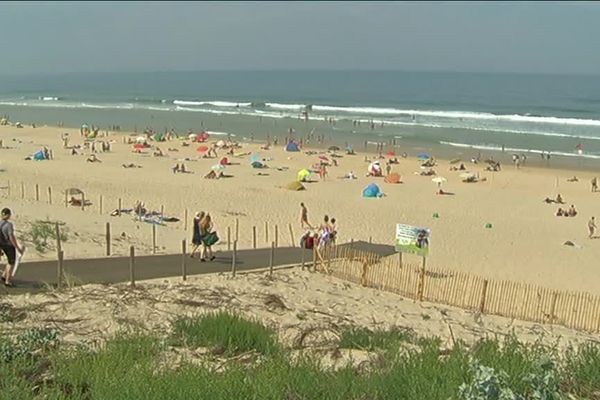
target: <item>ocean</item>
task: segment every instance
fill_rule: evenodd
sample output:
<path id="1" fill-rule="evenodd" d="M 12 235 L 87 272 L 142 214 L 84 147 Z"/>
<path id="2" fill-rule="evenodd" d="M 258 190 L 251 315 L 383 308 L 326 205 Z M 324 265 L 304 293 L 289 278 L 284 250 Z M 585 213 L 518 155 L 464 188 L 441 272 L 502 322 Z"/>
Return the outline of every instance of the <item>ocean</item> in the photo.
<path id="1" fill-rule="evenodd" d="M 13 122 L 55 125 L 60 121 L 66 126 L 77 127 L 84 123 L 100 126 L 119 125 L 122 130 L 140 130 L 149 126 L 159 131 L 173 128 L 180 133 L 206 130 L 243 137 L 287 136 L 290 127 L 300 136 L 312 132 L 340 142 L 374 142 L 395 140 L 398 147 L 441 148 L 448 152 L 482 151 L 531 152 L 549 152 L 553 155 L 581 159 L 600 159 L 600 79 L 594 76 L 376 71 L 210 71 L 204 72 L 124 73 L 87 73 L 44 76 L 0 76 L 0 115 L 8 115 Z M 583 148 L 583 155 L 576 152 L 577 145 Z M 335 123 L 326 120 L 333 117 Z"/>

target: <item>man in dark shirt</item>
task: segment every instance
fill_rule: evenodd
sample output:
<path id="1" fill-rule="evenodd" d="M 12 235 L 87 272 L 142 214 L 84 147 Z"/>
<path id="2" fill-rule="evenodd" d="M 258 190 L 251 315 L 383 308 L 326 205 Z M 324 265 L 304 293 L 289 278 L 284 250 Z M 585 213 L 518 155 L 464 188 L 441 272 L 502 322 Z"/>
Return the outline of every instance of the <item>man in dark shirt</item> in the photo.
<path id="1" fill-rule="evenodd" d="M 13 224 L 9 220 L 11 216 L 11 210 L 7 208 L 3 208 L 0 214 L 0 248 L 7 258 L 7 264 L 2 276 L 5 286 L 9 287 L 13 286 L 11 282 L 12 275 L 16 260 L 16 251 L 22 254 L 24 249 L 20 246 L 15 237 Z"/>

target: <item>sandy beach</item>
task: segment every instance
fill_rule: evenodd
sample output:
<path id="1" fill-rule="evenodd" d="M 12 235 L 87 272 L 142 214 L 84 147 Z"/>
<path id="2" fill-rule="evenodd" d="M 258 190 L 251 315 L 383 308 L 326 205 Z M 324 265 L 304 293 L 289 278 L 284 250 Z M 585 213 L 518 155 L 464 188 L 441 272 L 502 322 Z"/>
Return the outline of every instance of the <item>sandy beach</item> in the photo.
<path id="1" fill-rule="evenodd" d="M 135 221 L 132 216 L 110 217 L 122 197 L 124 208 L 131 208 L 136 200 L 144 201 L 148 209 L 158 211 L 164 205 L 165 214 L 182 219 L 187 208 L 190 221 L 194 212 L 202 210 L 210 212 L 222 240 L 216 249 L 226 247 L 226 229 L 239 219 L 239 248 L 252 246 L 252 226 L 257 226 L 258 246 L 266 246 L 264 228 L 267 221 L 272 241 L 274 226 L 278 226 L 280 244 L 290 244 L 288 224 L 292 224 L 295 240 L 303 233 L 299 221 L 301 201 L 308 206 L 310 223 L 318 224 L 325 214 L 338 220 L 339 242 L 371 239 L 378 243 L 393 244 L 396 222 L 432 228 L 431 250 L 427 265 L 469 272 L 488 277 L 533 283 L 557 289 L 599 293 L 600 273 L 596 267 L 600 253 L 600 240 L 588 239 L 587 221 L 596 211 L 597 193 L 590 193 L 591 172 L 536 168 L 526 165 L 519 169 L 504 163 L 500 172 L 486 172 L 483 163 L 475 165 L 464 159 L 467 170 L 487 179 L 481 182 L 465 184 L 448 161 L 438 159 L 437 174 L 448 179 L 441 188 L 454 195 L 438 195 L 431 176 L 419 176 L 420 164 L 413 154 L 392 167 L 402 178 L 402 184 L 387 184 L 380 178 L 366 177 L 368 164 L 359 148 L 354 156 L 339 151 L 338 166 L 329 167 L 327 179 L 307 184 L 304 191 L 291 191 L 281 188 L 295 179 L 299 169 L 312 167 L 319 155 L 308 155 L 303 152 L 285 152 L 282 142 L 270 150 L 260 150 L 261 143 L 243 144 L 239 152 L 259 153 L 270 169 L 253 169 L 248 156 L 231 158 L 233 164 L 225 169 L 230 178 L 210 180 L 202 178 L 219 159 L 201 159 L 196 149 L 199 144 L 183 147 L 180 140 L 156 143 L 165 153 L 165 157 L 152 157 L 152 149 L 146 149 L 140 154 L 132 153 L 132 145 L 123 144 L 124 133 L 111 133 L 105 140 L 112 141 L 112 152 L 96 154 L 102 163 L 86 162 L 89 150 L 75 156 L 62 146 L 61 133 L 70 132 L 70 145 L 84 144 L 78 130 L 52 127 L 22 128 L 0 126 L 0 135 L 5 147 L 0 150 L 1 186 L 11 185 L 10 190 L 2 188 L 3 204 L 13 209 L 15 225 L 21 238 L 33 220 L 48 218 L 65 222 L 70 234 L 63 247 L 67 258 L 103 256 L 105 222 L 111 222 L 114 254 L 124 254 L 132 243 L 140 253 L 149 253 L 151 246 L 151 224 Z M 186 231 L 182 221 L 157 227 L 159 252 L 179 252 L 182 238 L 191 239 L 190 226 Z M 71 187 L 82 189 L 93 204 L 84 210 L 64 206 L 64 190 Z M 563 208 L 574 204 L 579 213 L 576 217 L 555 217 L 558 205 L 543 203 L 545 197 L 555 198 L 559 192 L 566 203 Z M 361 196 L 362 189 L 372 182 L 377 183 L 386 196 L 378 199 L 368 199 Z M 54 152 L 54 160 L 35 161 L 23 160 L 45 145 Z M 170 168 L 186 157 L 185 166 L 194 173 L 174 174 Z M 36 254 L 29 243 L 28 260 L 55 257 L 55 253 Z M 358 176 L 357 180 L 337 179 L 350 171 Z M 47 186 L 53 187 L 53 205 L 48 204 Z M 135 163 L 142 168 L 122 168 L 123 163 Z M 40 201 L 35 201 L 35 183 L 40 187 Z M 103 199 L 103 213 L 98 212 L 100 195 Z M 21 181 L 25 186 L 25 200 L 21 199 Z M 567 182 L 574 174 L 579 182 Z M 564 241 L 571 241 L 577 246 L 565 246 Z M 209 142 L 224 138 L 214 135 Z M 407 257 L 408 261 L 418 262 L 417 258 Z"/>

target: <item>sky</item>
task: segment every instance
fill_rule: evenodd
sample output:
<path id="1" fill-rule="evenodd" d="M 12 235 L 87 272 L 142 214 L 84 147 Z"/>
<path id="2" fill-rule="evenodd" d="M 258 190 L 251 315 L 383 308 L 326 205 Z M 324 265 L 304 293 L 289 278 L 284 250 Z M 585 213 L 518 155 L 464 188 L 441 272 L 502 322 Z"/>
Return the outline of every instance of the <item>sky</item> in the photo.
<path id="1" fill-rule="evenodd" d="M 0 67 L 0 74 L 26 74 L 84 72 L 129 72 L 199 70 L 292 70 L 315 69 L 340 70 L 387 70 L 592 74 L 600 74 L 600 52 L 597 47 L 600 34 L 600 3 L 588 2 L 309 2 L 202 2 L 55 2 L 2 3 L 0 7 L 0 33 L 3 55 Z"/>

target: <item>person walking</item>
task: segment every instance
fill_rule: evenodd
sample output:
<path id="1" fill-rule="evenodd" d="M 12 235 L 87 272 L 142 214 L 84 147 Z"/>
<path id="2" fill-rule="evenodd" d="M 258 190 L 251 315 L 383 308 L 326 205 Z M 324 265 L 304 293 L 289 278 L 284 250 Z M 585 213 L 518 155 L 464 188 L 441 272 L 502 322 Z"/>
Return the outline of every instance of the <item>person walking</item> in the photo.
<path id="1" fill-rule="evenodd" d="M 1 278 L 4 282 L 4 286 L 10 287 L 14 286 L 11 281 L 16 260 L 16 254 L 17 250 L 21 254 L 25 251 L 19 244 L 15 236 L 13 223 L 9 221 L 11 217 L 11 210 L 8 208 L 3 208 L 0 214 L 0 248 L 7 258 L 7 264 Z"/>
<path id="2" fill-rule="evenodd" d="M 200 261 L 205 263 L 207 254 L 207 252 L 210 256 L 209 260 L 213 261 L 215 258 L 212 251 L 212 246 L 218 239 L 216 235 L 213 231 L 213 225 L 212 220 L 210 214 L 206 213 L 206 214 L 200 223 L 200 231 L 202 238 L 203 247 Z"/>
<path id="3" fill-rule="evenodd" d="M 195 214 L 193 221 L 193 225 L 192 229 L 193 233 L 192 241 L 193 247 L 190 256 L 193 259 L 195 254 L 202 244 L 202 236 L 200 226 L 200 224 L 206 214 L 202 211 Z"/>
<path id="4" fill-rule="evenodd" d="M 590 220 L 588 222 L 589 236 L 588 236 L 590 239 L 594 237 L 595 231 L 597 227 L 596 226 L 595 222 L 595 218 L 593 215 Z"/>
<path id="5" fill-rule="evenodd" d="M 591 181 L 591 190 L 592 192 L 596 192 L 598 190 L 597 177 L 593 177 Z"/>
<path id="6" fill-rule="evenodd" d="M 304 202 L 300 203 L 301 209 L 301 219 L 300 217 L 301 227 L 303 228 L 307 228 L 312 229 L 312 227 L 308 221 L 308 211 L 304 203 L 302 203 Z"/>

